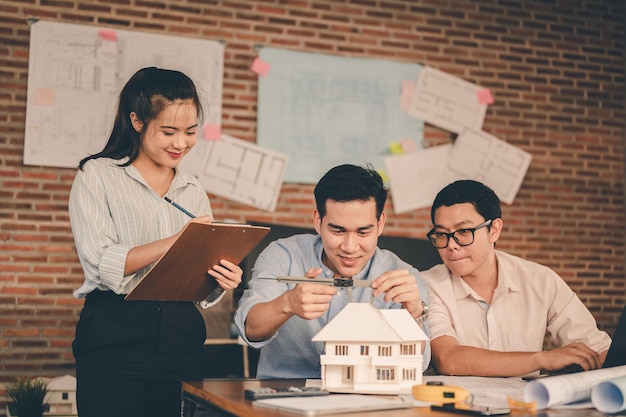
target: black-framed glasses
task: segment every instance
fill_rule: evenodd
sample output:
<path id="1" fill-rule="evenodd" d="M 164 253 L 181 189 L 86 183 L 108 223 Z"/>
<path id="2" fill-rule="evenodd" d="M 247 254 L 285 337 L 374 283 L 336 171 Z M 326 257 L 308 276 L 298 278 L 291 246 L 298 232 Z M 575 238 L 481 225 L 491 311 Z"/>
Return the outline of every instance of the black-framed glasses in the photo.
<path id="1" fill-rule="evenodd" d="M 491 219 L 473 228 L 463 228 L 450 233 L 437 231 L 434 229 L 428 232 L 427 236 L 430 242 L 435 248 L 440 249 L 446 248 L 448 245 L 450 237 L 460 246 L 470 246 L 474 241 L 474 235 L 475 231 L 484 227 L 490 226 L 492 222 Z"/>

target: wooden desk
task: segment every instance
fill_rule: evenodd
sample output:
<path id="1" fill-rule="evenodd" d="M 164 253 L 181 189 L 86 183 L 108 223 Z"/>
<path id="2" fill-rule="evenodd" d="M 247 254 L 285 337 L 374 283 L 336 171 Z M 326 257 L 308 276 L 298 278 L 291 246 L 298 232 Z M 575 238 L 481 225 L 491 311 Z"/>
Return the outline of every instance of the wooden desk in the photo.
<path id="1" fill-rule="evenodd" d="M 230 379 L 226 380 L 211 380 L 188 382 L 182 384 L 184 408 L 183 417 L 192 417 L 196 405 L 201 405 L 210 409 L 225 411 L 239 417 L 290 417 L 299 416 L 299 414 L 278 411 L 274 409 L 253 406 L 251 401 L 244 399 L 243 391 L 247 388 L 256 388 L 264 386 L 280 387 L 299 386 L 305 385 L 305 380 L 262 380 L 240 379 Z M 388 417 L 392 415 L 396 417 L 458 417 L 462 414 L 434 412 L 427 408 L 409 408 L 362 413 L 358 413 L 359 416 L 364 415 L 368 417 Z M 605 415 L 593 409 L 586 409 L 582 410 L 549 410 L 539 411 L 535 414 L 516 411 L 510 416 L 515 417 L 597 417 Z M 349 417 L 357 415 L 353 413 L 343 414 L 334 414 L 326 417 Z"/>

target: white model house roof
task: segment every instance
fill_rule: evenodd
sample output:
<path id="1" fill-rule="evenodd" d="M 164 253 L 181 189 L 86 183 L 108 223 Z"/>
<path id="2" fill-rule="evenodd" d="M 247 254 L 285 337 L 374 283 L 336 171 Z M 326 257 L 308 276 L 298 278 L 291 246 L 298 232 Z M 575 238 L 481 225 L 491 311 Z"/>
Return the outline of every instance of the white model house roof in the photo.
<path id="1" fill-rule="evenodd" d="M 77 382 L 75 377 L 70 375 L 65 375 L 63 376 L 57 377 L 50 380 L 47 385 L 49 391 L 76 391 Z"/>
<path id="2" fill-rule="evenodd" d="M 355 342 L 393 342 L 416 341 L 426 341 L 428 338 L 406 309 L 386 309 L 380 310 L 368 303 L 348 303 L 344 309 L 313 337 L 312 341 Z"/>

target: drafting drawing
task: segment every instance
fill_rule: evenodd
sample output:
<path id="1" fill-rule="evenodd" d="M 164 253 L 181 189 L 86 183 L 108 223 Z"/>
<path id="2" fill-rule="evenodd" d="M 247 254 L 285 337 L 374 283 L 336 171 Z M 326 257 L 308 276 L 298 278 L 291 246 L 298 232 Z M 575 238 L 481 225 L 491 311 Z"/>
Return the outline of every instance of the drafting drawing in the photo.
<path id="1" fill-rule="evenodd" d="M 420 72 L 417 79 L 412 99 L 407 112 L 412 116 L 451 132 L 458 133 L 465 127 L 481 130 L 486 112 L 487 105 L 480 102 L 479 94 L 484 88 L 466 81 L 460 78 L 430 67 L 424 67 Z"/>
<path id="2" fill-rule="evenodd" d="M 220 141 L 207 141 L 205 158 L 199 179 L 205 190 L 216 195 L 268 211 L 274 211 L 280 194 L 287 163 L 287 157 L 279 152 L 265 149 L 253 143 L 223 134 Z"/>
<path id="3" fill-rule="evenodd" d="M 482 182 L 492 188 L 502 202 L 512 204 L 528 169 L 532 158 L 531 154 L 513 146 L 483 131 L 479 131 L 466 128 L 459 135 L 450 153 L 448 168 L 460 175 Z"/>
<path id="4" fill-rule="evenodd" d="M 118 94 L 131 75 L 139 69 L 148 66 L 179 70 L 185 73 L 193 79 L 199 91 L 205 110 L 204 122 L 219 125 L 221 121 L 221 106 L 224 46 L 219 42 L 197 39 L 100 28 L 73 24 L 40 21 L 31 25 L 24 159 L 24 164 L 75 168 L 81 159 L 102 149 L 111 130 Z"/>
<path id="5" fill-rule="evenodd" d="M 437 193 L 444 187 L 455 180 L 460 179 L 460 175 L 449 169 L 448 160 L 452 144 L 446 144 L 402 155 L 385 157 L 385 165 L 390 187 L 394 212 L 402 213 L 417 209 L 431 206 Z"/>
<path id="6" fill-rule="evenodd" d="M 260 58 L 270 66 L 267 75 L 259 78 L 258 107 L 258 144 L 287 154 L 291 160 L 284 179 L 289 182 L 315 184 L 326 171 L 334 166 L 345 163 L 362 164 L 368 162 L 380 170 L 383 166 L 383 158 L 388 155 L 389 143 L 411 138 L 420 145 L 423 138 L 423 122 L 402 111 L 402 83 L 406 80 L 414 80 L 422 67 L 418 64 L 359 58 L 353 58 L 275 49 L 265 47 L 260 50 Z"/>
<path id="7" fill-rule="evenodd" d="M 422 366 L 423 362 L 422 349 L 428 338 L 406 309 L 377 309 L 369 303 L 349 303 L 325 327 L 312 338 L 313 342 L 325 342 L 324 353 L 320 356 L 322 388 L 334 392 L 393 394 L 409 394 L 413 385 L 422 383 Z"/>

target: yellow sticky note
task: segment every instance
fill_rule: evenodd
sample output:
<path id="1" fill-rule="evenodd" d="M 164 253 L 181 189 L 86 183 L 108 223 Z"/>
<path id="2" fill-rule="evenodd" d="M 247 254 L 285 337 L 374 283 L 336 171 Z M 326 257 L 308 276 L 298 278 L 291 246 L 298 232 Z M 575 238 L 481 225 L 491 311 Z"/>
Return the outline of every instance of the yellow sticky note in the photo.
<path id="1" fill-rule="evenodd" d="M 389 144 L 389 148 L 392 155 L 397 155 L 404 154 L 404 150 L 401 143 L 397 142 L 392 142 Z"/>

